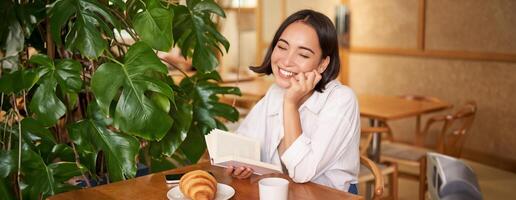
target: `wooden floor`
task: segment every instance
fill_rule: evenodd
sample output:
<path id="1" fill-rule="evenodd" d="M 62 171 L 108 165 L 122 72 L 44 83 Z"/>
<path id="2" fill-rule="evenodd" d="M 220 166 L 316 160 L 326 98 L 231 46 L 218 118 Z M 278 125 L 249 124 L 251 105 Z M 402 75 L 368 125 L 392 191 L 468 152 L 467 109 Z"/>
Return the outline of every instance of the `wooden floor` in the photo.
<path id="1" fill-rule="evenodd" d="M 516 187 L 516 173 L 509 172 L 485 165 L 469 161 L 466 160 L 466 163 L 473 168 L 477 176 L 481 190 L 484 199 L 488 200 L 495 199 L 516 199 L 516 195 L 515 191 Z M 418 198 L 418 181 L 401 178 L 399 180 L 399 200 L 413 200 Z M 402 166 L 400 170 L 406 171 L 410 172 L 415 170 L 413 169 L 403 167 Z M 360 193 L 363 194 L 364 189 L 363 184 L 360 187 Z"/>

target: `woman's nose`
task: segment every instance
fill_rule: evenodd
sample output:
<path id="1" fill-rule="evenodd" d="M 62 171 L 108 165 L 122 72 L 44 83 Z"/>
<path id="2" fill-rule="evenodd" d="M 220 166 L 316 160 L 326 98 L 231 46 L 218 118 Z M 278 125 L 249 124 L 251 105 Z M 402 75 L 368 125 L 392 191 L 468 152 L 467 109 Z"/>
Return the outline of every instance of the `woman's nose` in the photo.
<path id="1" fill-rule="evenodd" d="M 286 67 L 291 66 L 294 62 L 294 54 L 293 52 L 289 52 L 285 54 L 284 55 L 282 59 L 282 63 L 284 67 Z"/>

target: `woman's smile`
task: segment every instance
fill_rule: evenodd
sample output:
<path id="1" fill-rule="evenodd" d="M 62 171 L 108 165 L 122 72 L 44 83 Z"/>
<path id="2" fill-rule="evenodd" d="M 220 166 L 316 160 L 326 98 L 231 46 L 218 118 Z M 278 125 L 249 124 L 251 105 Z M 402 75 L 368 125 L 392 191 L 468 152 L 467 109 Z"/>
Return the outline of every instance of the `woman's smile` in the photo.
<path id="1" fill-rule="evenodd" d="M 288 79 L 296 75 L 297 73 L 286 70 L 282 68 L 279 68 L 280 76 L 282 78 Z"/>

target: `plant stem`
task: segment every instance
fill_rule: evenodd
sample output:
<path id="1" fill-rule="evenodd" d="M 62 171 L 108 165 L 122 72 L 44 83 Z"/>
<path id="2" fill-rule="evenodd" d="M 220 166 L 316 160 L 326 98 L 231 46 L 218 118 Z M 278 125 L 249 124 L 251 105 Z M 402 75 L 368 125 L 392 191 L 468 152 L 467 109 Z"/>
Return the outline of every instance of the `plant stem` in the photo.
<path id="1" fill-rule="evenodd" d="M 112 9 L 110 9 L 112 13 L 114 13 L 122 22 L 125 26 L 125 30 L 127 31 L 134 41 L 138 41 L 138 36 L 137 38 L 136 34 L 129 28 L 132 27 L 125 19 L 124 17 L 120 15 L 121 14 Z M 120 35 L 122 34 L 119 31 Z"/>
<path id="2" fill-rule="evenodd" d="M 9 112 L 9 114 L 7 116 L 6 121 L 5 130 L 7 130 L 7 126 L 10 119 L 11 121 L 12 113 L 12 108 Z M 7 146 L 7 150 L 10 150 L 11 148 L 11 136 L 12 134 L 10 130 L 9 132 L 9 136 L 7 142 L 8 140 Z"/>
<path id="3" fill-rule="evenodd" d="M 23 199 L 22 196 L 22 189 L 20 185 L 21 179 L 21 164 L 22 146 L 22 141 L 23 139 L 21 129 L 21 116 L 16 105 L 16 99 L 14 93 L 13 96 L 13 107 L 15 111 L 16 116 L 20 119 L 20 122 L 17 122 L 18 124 L 18 163 L 17 178 L 19 193 L 19 198 L 20 200 Z M 16 122 L 16 117 L 15 120 Z"/>
<path id="4" fill-rule="evenodd" d="M 48 17 L 47 16 L 46 23 L 46 34 L 47 50 L 47 54 L 50 59 L 54 59 L 55 57 L 55 46 L 54 42 L 52 38 L 50 25 L 50 21 Z"/>
<path id="5" fill-rule="evenodd" d="M 176 65 L 172 63 L 169 63 L 169 64 L 180 72 L 186 77 L 188 77 L 188 76 L 185 71 L 184 72 L 181 68 Z"/>
<path id="6" fill-rule="evenodd" d="M 5 141 L 5 139 L 7 128 L 8 123 L 7 123 L 9 119 L 10 113 L 11 112 L 7 113 L 6 114 L 5 120 L 3 133 L 2 140 L 3 141 Z M 10 148 L 10 136 L 8 141 L 7 139 L 7 144 L 4 143 L 5 149 L 5 150 L 9 150 Z"/>
<path id="7" fill-rule="evenodd" d="M 122 66 L 124 66 L 124 64 L 115 59 L 113 55 L 108 51 L 106 51 L 109 56 L 103 56 L 114 62 Z"/>
<path id="8" fill-rule="evenodd" d="M 72 149 L 74 153 L 75 158 L 75 162 L 78 168 L 80 168 L 80 159 L 74 143 L 72 140 L 71 145 L 72 143 Z M 82 176 L 85 181 L 87 186 L 90 187 L 91 187 L 91 184 L 89 180 L 83 171 L 81 169 L 81 172 Z"/>

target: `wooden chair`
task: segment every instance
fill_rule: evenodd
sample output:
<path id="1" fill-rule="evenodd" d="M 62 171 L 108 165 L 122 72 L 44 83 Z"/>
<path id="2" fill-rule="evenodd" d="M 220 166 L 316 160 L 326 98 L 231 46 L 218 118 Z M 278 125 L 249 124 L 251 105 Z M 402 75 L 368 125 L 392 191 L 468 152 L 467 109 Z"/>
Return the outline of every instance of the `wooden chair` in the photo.
<path id="1" fill-rule="evenodd" d="M 436 97 L 420 95 L 403 95 L 399 96 L 399 97 L 407 100 L 425 102 L 435 102 L 440 103 L 438 102 L 443 102 L 442 100 Z M 421 134 L 421 118 L 423 114 L 416 115 L 415 130 L 416 135 L 414 139 L 414 144 L 418 146 L 422 146 L 423 144 L 423 140 Z M 393 141 L 394 139 L 392 132 L 386 133 L 389 140 Z M 388 124 L 386 122 L 385 125 L 390 128 Z"/>
<path id="2" fill-rule="evenodd" d="M 361 170 L 360 174 L 367 172 L 367 176 L 369 177 L 361 176 L 361 178 L 366 179 L 369 181 L 373 179 L 374 179 L 374 193 L 372 199 L 376 200 L 381 199 L 382 195 L 383 195 L 384 185 L 383 175 L 380 169 L 374 162 L 363 155 L 360 156 Z M 360 180 L 360 178 L 359 177 L 359 182 L 364 182 Z"/>
<path id="3" fill-rule="evenodd" d="M 472 124 L 477 108 L 475 102 L 468 102 L 459 110 L 453 114 L 431 117 L 427 122 L 421 134 L 426 138 L 431 127 L 440 123 L 443 123 L 437 136 L 437 144 L 435 150 L 406 144 L 389 141 L 382 142 L 381 149 L 381 160 L 393 162 L 400 164 L 419 168 L 419 174 L 413 174 L 400 172 L 401 176 L 412 178 L 419 180 L 419 199 L 423 199 L 426 191 L 426 178 L 425 174 L 426 170 L 426 153 L 434 151 L 452 156 L 459 157 L 467 134 Z"/>
<path id="4" fill-rule="evenodd" d="M 388 187 L 389 185 L 389 195 L 384 198 L 389 199 L 398 199 L 398 173 L 397 164 L 389 162 L 375 163 L 367 158 L 367 150 L 372 140 L 373 133 L 380 133 L 384 134 L 389 132 L 389 129 L 385 127 L 362 127 L 361 130 L 360 153 L 361 155 L 361 166 L 359 175 L 358 179 L 359 183 L 364 183 L 375 180 L 373 199 L 382 199 L 379 197 L 383 197 L 383 192 L 384 184 L 383 177 L 388 176 L 389 178 Z M 373 169 L 373 167 L 369 167 L 373 165 L 378 169 Z M 378 181 L 381 177 L 381 182 Z"/>

